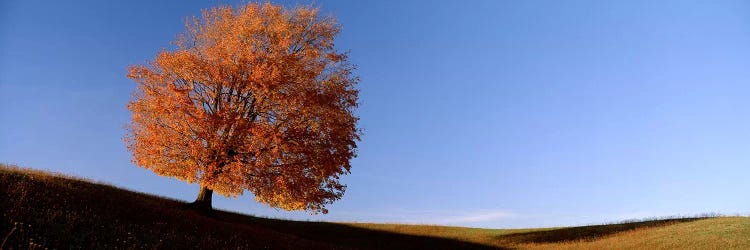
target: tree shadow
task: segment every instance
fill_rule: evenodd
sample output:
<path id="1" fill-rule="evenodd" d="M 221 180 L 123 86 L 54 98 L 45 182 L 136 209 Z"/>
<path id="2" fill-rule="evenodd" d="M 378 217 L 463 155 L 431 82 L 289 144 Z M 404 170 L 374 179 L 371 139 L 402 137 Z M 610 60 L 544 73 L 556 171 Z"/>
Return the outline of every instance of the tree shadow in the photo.
<path id="1" fill-rule="evenodd" d="M 383 231 L 338 223 L 293 221 L 263 218 L 218 210 L 204 211 L 192 207 L 187 203 L 117 188 L 87 181 L 21 170 L 5 169 L 0 164 L 0 212 L 0 244 L 5 236 L 9 238 L 4 246 L 13 249 L 27 249 L 32 242 L 36 245 L 54 249 L 80 248 L 85 249 L 257 249 L 497 249 L 497 247 L 455 239 L 432 236 L 421 236 Z M 23 228 L 17 230 L 17 222 L 22 223 Z"/>
<path id="2" fill-rule="evenodd" d="M 695 217 L 693 218 L 673 218 L 631 222 L 626 222 L 614 224 L 587 226 L 572 227 L 531 232 L 510 234 L 497 236 L 496 239 L 504 241 L 508 241 L 516 243 L 555 243 L 569 241 L 579 241 L 577 240 L 592 241 L 610 235 L 626 231 L 645 228 L 665 226 L 674 224 L 694 221 L 708 218 L 710 217 Z"/>
<path id="3" fill-rule="evenodd" d="M 339 223 L 294 221 L 263 218 L 234 213 L 215 210 L 213 215 L 215 219 L 231 223 L 238 223 L 250 225 L 259 225 L 283 233 L 293 235 L 302 239 L 325 243 L 326 245 L 344 248 L 361 249 L 509 249 L 455 239 L 436 237 L 404 234 L 357 227 Z"/>

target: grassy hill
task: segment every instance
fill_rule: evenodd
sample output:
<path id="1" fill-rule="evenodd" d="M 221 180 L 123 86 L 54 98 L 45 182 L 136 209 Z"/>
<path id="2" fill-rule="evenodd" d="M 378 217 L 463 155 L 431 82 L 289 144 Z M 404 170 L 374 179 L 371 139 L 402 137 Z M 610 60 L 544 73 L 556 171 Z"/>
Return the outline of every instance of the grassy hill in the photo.
<path id="1" fill-rule="evenodd" d="M 750 218 L 741 217 L 689 218 L 658 220 L 580 227 L 524 229 L 485 229 L 439 226 L 386 224 L 306 222 L 260 218 L 241 214 L 219 211 L 209 215 L 199 213 L 187 208 L 184 202 L 126 190 L 100 183 L 45 172 L 0 165 L 0 245 L 4 241 L 3 249 L 39 248 L 169 249 L 182 248 L 220 249 L 230 248 L 249 249 L 482 249 L 725 249 L 750 249 Z"/>

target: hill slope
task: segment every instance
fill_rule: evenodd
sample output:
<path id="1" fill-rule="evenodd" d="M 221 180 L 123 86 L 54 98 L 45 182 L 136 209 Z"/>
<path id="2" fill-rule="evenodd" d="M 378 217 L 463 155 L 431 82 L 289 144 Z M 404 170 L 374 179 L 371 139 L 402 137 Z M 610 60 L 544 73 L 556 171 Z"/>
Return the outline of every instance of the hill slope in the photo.
<path id="1" fill-rule="evenodd" d="M 187 208 L 183 202 L 130 191 L 75 178 L 0 165 L 0 210 L 2 214 L 0 221 L 0 241 L 5 240 L 5 248 L 29 248 L 30 244 L 53 248 L 126 248 L 130 249 L 219 248 L 332 249 L 493 249 L 502 248 L 560 249 L 571 248 L 597 249 L 608 248 L 628 249 L 661 248 L 750 249 L 750 217 L 695 218 L 662 220 L 595 226 L 541 229 L 484 229 L 436 226 L 384 224 L 304 222 L 261 218 L 228 212 L 217 211 L 210 215 L 201 214 Z"/>

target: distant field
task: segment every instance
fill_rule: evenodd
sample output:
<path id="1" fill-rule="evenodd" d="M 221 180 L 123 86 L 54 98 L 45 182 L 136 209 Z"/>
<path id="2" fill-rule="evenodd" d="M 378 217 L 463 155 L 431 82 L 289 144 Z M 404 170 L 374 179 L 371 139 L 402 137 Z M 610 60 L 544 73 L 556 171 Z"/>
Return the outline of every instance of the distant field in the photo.
<path id="1" fill-rule="evenodd" d="M 594 226 L 532 229 L 484 229 L 438 226 L 386 224 L 306 222 L 269 219 L 221 211 L 208 215 L 201 214 L 187 208 L 184 202 L 126 190 L 85 180 L 32 170 L 0 165 L 0 242 L 4 241 L 3 249 L 39 248 L 170 249 L 180 248 L 223 249 L 227 248 L 316 249 L 750 249 L 750 217 L 687 218 L 660 220 Z"/>

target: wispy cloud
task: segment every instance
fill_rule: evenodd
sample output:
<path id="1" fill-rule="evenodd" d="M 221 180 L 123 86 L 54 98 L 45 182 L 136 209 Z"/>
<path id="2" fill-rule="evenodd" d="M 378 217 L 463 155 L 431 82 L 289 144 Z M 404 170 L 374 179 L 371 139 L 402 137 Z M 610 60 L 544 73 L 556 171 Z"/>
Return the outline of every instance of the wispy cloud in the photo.
<path id="1" fill-rule="evenodd" d="M 515 216 L 515 214 L 506 210 L 479 210 L 477 211 L 456 212 L 446 211 L 431 211 L 413 212 L 406 214 L 402 214 L 399 216 L 401 219 L 394 218 L 396 222 L 422 224 L 460 225 L 466 226 L 471 225 L 475 225 L 479 223 L 494 222 Z"/>
<path id="2" fill-rule="evenodd" d="M 450 216 L 437 220 L 438 223 L 445 224 L 461 224 L 465 223 L 486 222 L 496 221 L 502 219 L 503 219 L 515 216 L 513 213 L 506 211 L 480 211 L 478 212 L 470 213 L 458 216 Z"/>
<path id="3" fill-rule="evenodd" d="M 437 210 L 385 209 L 376 211 L 342 211 L 340 210 L 328 215 L 323 220 L 345 222 L 357 222 L 390 223 L 425 224 L 460 226 L 470 226 L 497 227 L 516 220 L 521 216 L 508 210 L 493 209 L 473 210 L 458 211 L 450 210 Z M 365 221 L 361 218 L 367 218 Z"/>

